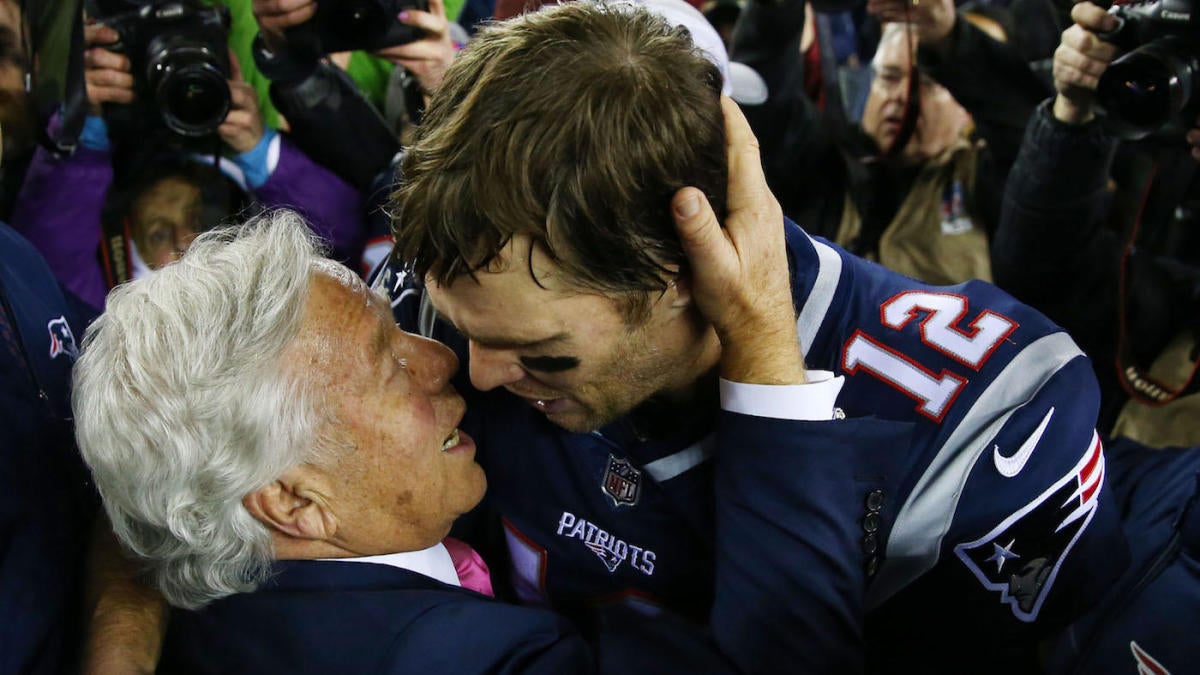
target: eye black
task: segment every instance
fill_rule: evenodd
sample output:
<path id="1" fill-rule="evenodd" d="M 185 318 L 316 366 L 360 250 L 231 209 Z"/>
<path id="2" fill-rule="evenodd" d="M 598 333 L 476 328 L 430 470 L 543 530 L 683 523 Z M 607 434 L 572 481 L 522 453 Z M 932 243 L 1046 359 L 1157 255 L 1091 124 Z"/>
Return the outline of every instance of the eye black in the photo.
<path id="1" fill-rule="evenodd" d="M 520 357 L 521 364 L 527 369 L 550 373 L 555 372 L 561 372 L 573 369 L 579 366 L 579 359 L 573 357 L 561 356 L 559 357 Z"/>

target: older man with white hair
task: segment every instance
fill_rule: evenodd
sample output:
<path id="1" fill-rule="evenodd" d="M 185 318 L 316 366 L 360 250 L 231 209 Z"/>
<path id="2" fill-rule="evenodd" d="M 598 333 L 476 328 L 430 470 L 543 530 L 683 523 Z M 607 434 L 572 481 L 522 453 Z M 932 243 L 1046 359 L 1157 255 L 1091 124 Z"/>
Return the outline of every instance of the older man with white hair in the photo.
<path id="1" fill-rule="evenodd" d="M 473 460 L 474 442 L 458 429 L 464 402 L 448 383 L 458 364 L 450 349 L 395 328 L 388 305 L 347 269 L 321 257 L 300 217 L 283 212 L 243 227 L 204 234 L 180 263 L 118 288 L 89 332 L 75 374 L 74 404 L 78 438 L 120 542 L 144 565 L 152 585 L 177 609 L 172 619 L 161 665 L 171 672 L 247 671 L 366 672 L 390 663 L 418 672 L 489 672 L 517 660 L 536 672 L 574 671 L 592 662 L 582 642 L 552 614 L 506 606 L 460 585 L 491 593 L 486 569 L 466 545 L 445 538 L 457 516 L 473 508 L 486 490 L 483 472 Z M 447 639 L 470 634 L 471 649 L 445 647 Z"/>
<path id="2" fill-rule="evenodd" d="M 589 645 L 564 619 L 547 611 L 507 605 L 493 599 L 488 567 L 468 545 L 447 536 L 455 520 L 478 504 L 487 485 L 470 436 L 459 430 L 466 404 L 450 384 L 459 362 L 447 347 L 396 328 L 389 304 L 348 269 L 322 257 L 301 217 L 281 211 L 243 225 L 201 234 L 183 259 L 152 276 L 118 287 L 87 334 L 74 378 L 77 436 L 118 539 L 143 567 L 150 586 L 174 607 L 157 670 L 174 673 L 327 673 L 340 672 L 549 673 L 625 672 L 647 667 L 654 672 L 725 673 L 702 631 L 664 614 L 648 618 L 614 607 L 611 626 Z M 114 673 L 158 657 L 130 650 Z M 158 634 L 150 621 L 130 629 Z"/>

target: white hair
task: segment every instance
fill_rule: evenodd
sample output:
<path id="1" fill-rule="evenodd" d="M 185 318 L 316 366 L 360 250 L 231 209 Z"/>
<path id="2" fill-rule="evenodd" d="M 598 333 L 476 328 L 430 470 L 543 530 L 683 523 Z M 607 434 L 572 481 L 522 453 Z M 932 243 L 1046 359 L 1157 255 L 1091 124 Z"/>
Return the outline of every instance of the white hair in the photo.
<path id="1" fill-rule="evenodd" d="M 320 435 L 325 418 L 316 412 L 308 385 L 281 357 L 299 331 L 314 270 L 329 271 L 330 262 L 320 257 L 319 245 L 300 216 L 282 210 L 239 225 L 200 234 L 180 261 L 151 276 L 116 287 L 108 297 L 106 312 L 88 328 L 74 373 L 73 404 L 78 444 L 91 470 L 116 534 L 124 546 L 146 564 L 151 581 L 171 605 L 194 609 L 223 596 L 252 590 L 268 576 L 274 556 L 270 531 L 243 507 L 243 497 L 271 483 L 288 467 L 318 458 L 326 447 Z"/>

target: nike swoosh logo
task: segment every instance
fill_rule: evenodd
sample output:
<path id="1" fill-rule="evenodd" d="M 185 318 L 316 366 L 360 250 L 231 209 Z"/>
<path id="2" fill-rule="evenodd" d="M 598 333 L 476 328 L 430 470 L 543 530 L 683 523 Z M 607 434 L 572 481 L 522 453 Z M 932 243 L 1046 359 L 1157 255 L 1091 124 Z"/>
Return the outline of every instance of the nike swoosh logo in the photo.
<path id="1" fill-rule="evenodd" d="M 1000 474 L 1008 478 L 1014 477 L 1021 472 L 1040 440 L 1054 413 L 1055 409 L 1051 407 L 1039 425 L 1021 445 L 1012 456 L 1004 456 L 1000 451 L 998 445 L 994 445 L 993 458 L 996 468 Z"/>

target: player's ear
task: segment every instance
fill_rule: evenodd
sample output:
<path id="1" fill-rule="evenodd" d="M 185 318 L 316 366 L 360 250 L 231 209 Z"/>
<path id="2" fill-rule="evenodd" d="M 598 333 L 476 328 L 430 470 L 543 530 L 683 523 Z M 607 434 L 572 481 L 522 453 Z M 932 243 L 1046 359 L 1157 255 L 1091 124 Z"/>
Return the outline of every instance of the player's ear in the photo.
<path id="1" fill-rule="evenodd" d="M 691 274 L 676 264 L 663 264 L 664 271 L 662 279 L 666 282 L 667 286 L 658 301 L 674 309 L 688 309 L 693 303 L 693 286 Z"/>
<path id="2" fill-rule="evenodd" d="M 679 272 L 674 275 L 667 290 L 667 294 L 666 299 L 669 301 L 672 308 L 683 309 L 690 308 L 694 301 L 693 296 L 693 281 L 690 272 Z"/>

